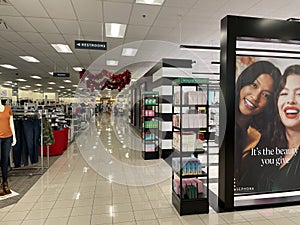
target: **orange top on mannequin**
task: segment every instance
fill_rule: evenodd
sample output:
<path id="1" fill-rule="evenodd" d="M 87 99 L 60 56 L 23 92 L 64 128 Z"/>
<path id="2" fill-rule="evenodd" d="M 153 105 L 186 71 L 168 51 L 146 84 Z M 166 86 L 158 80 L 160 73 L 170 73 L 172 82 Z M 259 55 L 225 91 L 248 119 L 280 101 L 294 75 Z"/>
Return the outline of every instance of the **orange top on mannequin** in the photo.
<path id="1" fill-rule="evenodd" d="M 0 101 L 0 138 L 5 138 L 13 136 L 13 140 L 12 145 L 13 147 L 16 143 L 15 132 L 13 118 L 11 107 L 2 105 L 1 99 Z"/>

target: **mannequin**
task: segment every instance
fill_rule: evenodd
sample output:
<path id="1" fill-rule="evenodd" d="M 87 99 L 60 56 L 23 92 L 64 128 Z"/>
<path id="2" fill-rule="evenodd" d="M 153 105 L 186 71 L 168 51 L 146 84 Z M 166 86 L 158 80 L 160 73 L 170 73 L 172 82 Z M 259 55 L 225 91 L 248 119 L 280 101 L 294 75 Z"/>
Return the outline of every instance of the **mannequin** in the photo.
<path id="1" fill-rule="evenodd" d="M 8 162 L 10 150 L 11 146 L 14 146 L 16 143 L 16 139 L 14 125 L 12 111 L 11 107 L 2 105 L 1 98 L 0 100 L 0 156 L 1 162 L 2 180 L 2 184 L 0 187 L 0 196 L 3 196 L 11 193 L 7 180 L 8 174 Z"/>

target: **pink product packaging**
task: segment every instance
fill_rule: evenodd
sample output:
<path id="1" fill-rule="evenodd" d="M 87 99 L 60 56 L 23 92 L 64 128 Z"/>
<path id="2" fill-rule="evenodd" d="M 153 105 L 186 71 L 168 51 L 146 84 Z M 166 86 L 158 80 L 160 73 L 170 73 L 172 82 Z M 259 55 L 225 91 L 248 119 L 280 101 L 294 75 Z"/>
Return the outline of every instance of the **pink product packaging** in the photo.
<path id="1" fill-rule="evenodd" d="M 198 193 L 202 193 L 203 192 L 203 188 L 202 181 L 196 178 L 183 178 L 182 181 L 182 185 L 185 190 L 185 195 L 186 193 L 186 186 L 188 185 L 192 185 L 196 187 L 198 186 Z M 178 194 L 180 193 L 179 189 L 180 191 L 180 179 L 178 178 L 174 178 L 174 187 L 176 194 Z"/>

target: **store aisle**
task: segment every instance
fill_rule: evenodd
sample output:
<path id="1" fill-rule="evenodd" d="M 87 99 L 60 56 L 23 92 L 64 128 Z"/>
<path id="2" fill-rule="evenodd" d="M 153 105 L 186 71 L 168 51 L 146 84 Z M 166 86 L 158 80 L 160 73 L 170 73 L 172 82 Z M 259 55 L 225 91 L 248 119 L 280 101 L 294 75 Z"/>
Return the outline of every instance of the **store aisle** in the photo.
<path id="1" fill-rule="evenodd" d="M 105 225 L 196 225 L 212 224 L 253 224 L 257 225 L 264 224 L 300 224 L 300 206 L 246 211 L 241 211 L 229 213 L 216 213 L 212 208 L 208 214 L 185 216 L 180 217 L 172 206 L 171 199 L 171 178 L 157 184 L 142 186 L 128 186 L 110 182 L 91 169 L 80 153 L 76 143 L 72 143 L 64 153 L 26 194 L 18 203 L 4 208 L 0 209 L 0 225 L 94 225 L 98 224 Z M 115 151 L 124 151 L 124 149 L 119 147 L 118 141 L 113 141 L 111 148 Z M 137 163 L 142 159 L 137 156 L 133 162 Z M 124 155 L 120 152 L 115 155 Z M 123 160 L 128 160 L 125 156 Z"/>

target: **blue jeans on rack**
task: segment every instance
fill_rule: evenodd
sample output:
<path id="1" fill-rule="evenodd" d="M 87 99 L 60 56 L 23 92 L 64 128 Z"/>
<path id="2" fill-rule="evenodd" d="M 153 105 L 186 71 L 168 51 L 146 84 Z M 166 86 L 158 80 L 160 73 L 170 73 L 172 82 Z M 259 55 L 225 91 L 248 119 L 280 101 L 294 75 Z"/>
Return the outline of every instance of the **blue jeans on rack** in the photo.
<path id="1" fill-rule="evenodd" d="M 24 163 L 24 167 L 28 165 L 28 154 L 32 164 L 37 163 L 38 161 L 38 154 L 39 140 L 41 132 L 41 128 L 40 123 L 41 125 L 41 120 L 37 119 L 28 119 L 23 121 L 23 130 L 25 143 L 28 151 L 27 150 L 27 154 L 25 151 Z"/>
<path id="2" fill-rule="evenodd" d="M 23 154 L 23 158 L 25 158 L 25 152 L 27 153 L 27 157 L 28 157 L 28 153 L 26 143 L 25 145 L 23 126 L 23 120 L 19 119 L 20 120 L 16 119 L 18 120 L 14 120 L 15 133 L 17 142 L 15 146 L 13 146 L 13 157 L 14 167 L 16 168 L 21 167 L 22 158 L 22 154 Z M 28 165 L 28 161 L 27 159 L 27 163 Z"/>
<path id="3" fill-rule="evenodd" d="M 12 135 L 11 137 L 5 138 L 0 138 L 0 158 L 2 175 L 2 179 L 3 183 L 6 182 L 7 182 L 8 172 L 8 167 L 9 155 L 12 142 L 13 138 Z"/>

